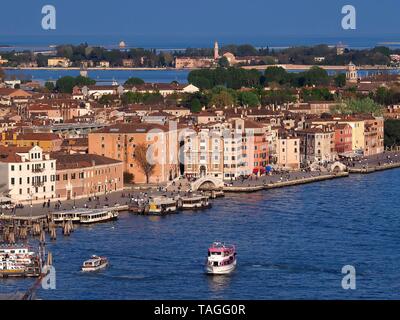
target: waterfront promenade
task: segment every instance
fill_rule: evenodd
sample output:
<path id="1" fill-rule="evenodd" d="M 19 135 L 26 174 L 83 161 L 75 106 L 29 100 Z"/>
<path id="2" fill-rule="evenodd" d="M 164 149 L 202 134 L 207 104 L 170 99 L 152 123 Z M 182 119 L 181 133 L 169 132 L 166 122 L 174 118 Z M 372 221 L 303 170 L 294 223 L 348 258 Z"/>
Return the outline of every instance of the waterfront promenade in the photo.
<path id="1" fill-rule="evenodd" d="M 337 173 L 313 171 L 299 171 L 275 172 L 271 175 L 257 176 L 250 176 L 246 178 L 228 181 L 225 181 L 224 192 L 236 192 L 240 193 L 253 192 L 270 189 L 286 187 L 346 177 L 350 174 L 365 174 L 400 167 L 400 152 L 387 152 L 377 155 L 364 157 L 356 161 L 348 161 L 344 163 L 348 166 L 348 172 Z M 136 185 L 127 187 L 122 191 L 106 194 L 99 195 L 96 197 L 66 200 L 61 202 L 54 200 L 49 205 L 39 204 L 25 204 L 23 208 L 17 208 L 14 213 L 10 210 L 3 210 L 3 214 L 7 216 L 14 215 L 18 217 L 36 217 L 46 215 L 57 210 L 70 210 L 74 208 L 103 208 L 104 206 L 113 207 L 121 210 L 136 199 L 146 199 L 152 196 L 164 196 L 173 197 L 188 192 L 190 188 L 190 184 L 186 180 L 182 180 L 167 188 L 160 186 L 140 186 Z"/>

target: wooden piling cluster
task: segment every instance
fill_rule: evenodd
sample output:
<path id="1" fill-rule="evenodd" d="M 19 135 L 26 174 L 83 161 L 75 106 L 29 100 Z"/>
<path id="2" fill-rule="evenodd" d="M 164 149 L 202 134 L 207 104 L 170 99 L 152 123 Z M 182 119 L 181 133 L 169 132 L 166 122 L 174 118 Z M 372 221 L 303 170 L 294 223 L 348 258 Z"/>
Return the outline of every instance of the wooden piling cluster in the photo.
<path id="1" fill-rule="evenodd" d="M 38 237 L 40 242 L 44 244 L 46 241 L 46 232 L 52 241 L 57 239 L 57 229 L 60 227 L 64 236 L 69 236 L 75 230 L 72 221 L 63 222 L 61 225 L 57 225 L 51 218 L 51 216 L 44 216 L 42 217 L 30 219 L 18 217 L 8 217 L 5 219 L 0 220 L 0 239 L 5 243 L 14 244 L 20 240 L 27 241 L 29 236 L 34 237 Z"/>

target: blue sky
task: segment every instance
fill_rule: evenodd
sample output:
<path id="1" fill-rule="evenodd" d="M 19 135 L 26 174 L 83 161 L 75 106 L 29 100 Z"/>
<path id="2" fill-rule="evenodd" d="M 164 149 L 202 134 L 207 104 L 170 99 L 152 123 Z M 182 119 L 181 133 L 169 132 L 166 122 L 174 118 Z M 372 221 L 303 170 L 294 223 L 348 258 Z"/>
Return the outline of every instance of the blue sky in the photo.
<path id="1" fill-rule="evenodd" d="M 2 1 L 0 16 L 0 41 L 2 37 L 36 35 L 53 37 L 63 35 L 81 36 L 92 35 L 102 36 L 106 35 L 140 37 L 145 38 L 169 37 L 173 39 L 186 39 L 201 38 L 208 39 L 222 37 L 243 39 L 264 36 L 288 36 L 299 37 L 308 36 L 335 37 L 339 36 L 348 37 L 375 36 L 400 41 L 400 0 L 281 0 L 187 0 L 148 0 L 144 1 L 132 0 L 45 0 L 15 0 L 13 1 Z M 45 31 L 41 29 L 41 7 L 47 4 L 53 4 L 57 10 L 57 31 Z M 346 31 L 341 29 L 341 8 L 346 4 L 353 4 L 357 10 L 357 30 Z"/>

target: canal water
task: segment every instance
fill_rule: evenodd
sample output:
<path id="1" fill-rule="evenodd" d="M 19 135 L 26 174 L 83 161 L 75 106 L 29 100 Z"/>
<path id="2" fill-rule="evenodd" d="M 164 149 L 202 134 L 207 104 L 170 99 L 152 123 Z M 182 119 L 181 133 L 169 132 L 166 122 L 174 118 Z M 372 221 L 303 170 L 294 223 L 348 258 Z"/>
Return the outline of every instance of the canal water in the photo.
<path id="1" fill-rule="evenodd" d="M 38 289 L 37 296 L 42 299 L 359 299 L 396 299 L 400 298 L 400 217 L 399 208 L 400 190 L 398 186 L 400 169 L 366 175 L 356 175 L 346 178 L 293 187 L 248 194 L 234 194 L 213 201 L 213 208 L 205 211 L 186 212 L 161 218 L 138 216 L 122 213 L 119 221 L 79 228 L 69 237 L 58 236 L 58 240 L 47 245 L 53 254 L 56 271 L 56 290 Z M 236 244 L 238 252 L 238 267 L 234 274 L 227 276 L 206 276 L 203 271 L 208 246 L 214 239 Z M 84 274 L 79 271 L 81 263 L 93 254 L 106 255 L 111 263 L 109 268 L 100 273 Z M 32 284 L 32 280 L 8 279 L 0 281 L 0 293 L 22 290 Z M 343 290 L 341 283 L 344 276 L 341 272 L 344 265 L 352 265 L 356 270 L 356 290 Z"/>

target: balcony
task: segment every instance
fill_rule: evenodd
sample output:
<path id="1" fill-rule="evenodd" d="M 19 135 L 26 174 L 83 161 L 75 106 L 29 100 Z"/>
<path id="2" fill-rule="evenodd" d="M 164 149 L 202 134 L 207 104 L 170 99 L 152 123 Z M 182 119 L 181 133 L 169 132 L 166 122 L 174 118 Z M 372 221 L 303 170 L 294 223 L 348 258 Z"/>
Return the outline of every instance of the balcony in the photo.
<path id="1" fill-rule="evenodd" d="M 45 169 L 43 168 L 32 168 L 32 173 L 40 173 L 44 172 Z"/>
<path id="2" fill-rule="evenodd" d="M 32 186 L 35 187 L 40 187 L 44 186 L 44 182 L 42 181 L 36 181 L 32 183 Z"/>

